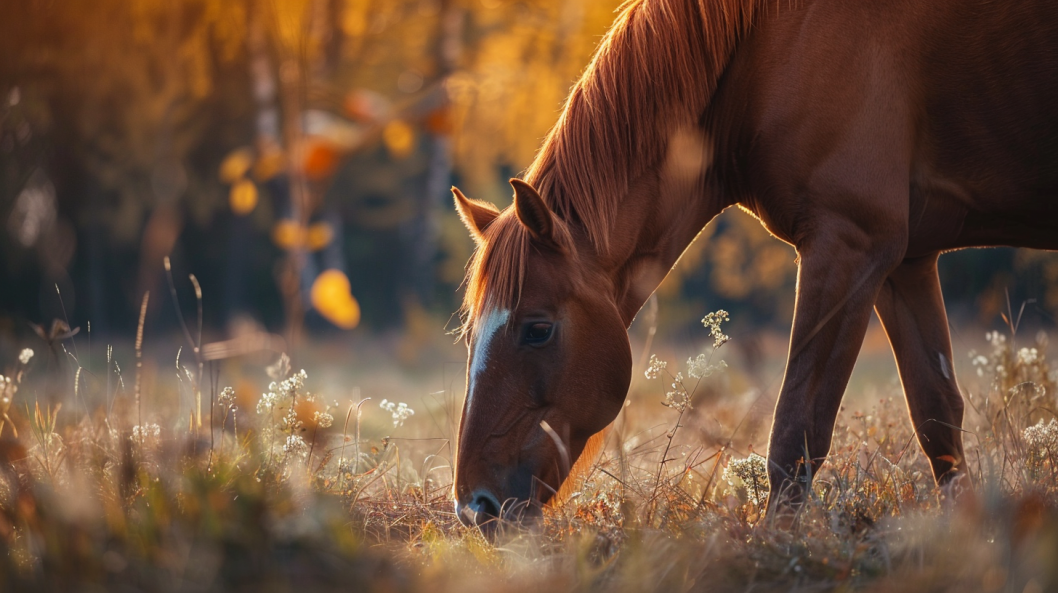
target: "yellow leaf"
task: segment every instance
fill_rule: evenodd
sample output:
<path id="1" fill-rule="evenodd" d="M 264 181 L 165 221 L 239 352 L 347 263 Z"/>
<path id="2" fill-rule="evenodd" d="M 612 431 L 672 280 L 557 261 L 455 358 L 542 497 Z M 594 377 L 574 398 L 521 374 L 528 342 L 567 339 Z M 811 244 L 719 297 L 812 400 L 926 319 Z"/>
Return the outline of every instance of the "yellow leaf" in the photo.
<path id="1" fill-rule="evenodd" d="M 311 251 L 318 251 L 329 245 L 333 237 L 333 231 L 328 223 L 320 222 L 310 226 L 307 233 L 306 242 L 307 248 Z"/>
<path id="2" fill-rule="evenodd" d="M 347 276 L 339 270 L 330 269 L 321 273 L 314 282 L 310 294 L 312 305 L 321 315 L 338 327 L 345 329 L 353 329 L 358 325 L 360 318 L 360 307 L 355 298 L 351 295 L 350 284 Z"/>
<path id="3" fill-rule="evenodd" d="M 219 172 L 220 179 L 225 183 L 233 184 L 242 179 L 253 164 L 253 157 L 249 148 L 240 148 L 227 155 L 220 165 Z"/>
<path id="4" fill-rule="evenodd" d="M 285 166 L 285 154 L 280 150 L 274 149 L 266 152 L 259 157 L 254 167 L 254 175 L 257 180 L 262 181 L 267 181 L 282 171 Z"/>
<path id="5" fill-rule="evenodd" d="M 383 133 L 383 140 L 386 147 L 394 158 L 403 158 L 409 155 L 414 147 L 415 133 L 411 126 L 400 120 L 394 120 L 385 126 Z"/>
<path id="6" fill-rule="evenodd" d="M 282 249 L 289 250 L 293 249 L 301 245 L 303 240 L 303 231 L 296 221 L 288 219 L 283 219 L 275 224 L 272 234 L 273 242 Z"/>
<path id="7" fill-rule="evenodd" d="M 229 193 L 229 200 L 230 206 L 233 212 L 238 215 L 246 215 L 253 211 L 258 202 L 258 193 L 256 187 L 253 182 L 247 179 L 241 179 L 232 186 Z"/>

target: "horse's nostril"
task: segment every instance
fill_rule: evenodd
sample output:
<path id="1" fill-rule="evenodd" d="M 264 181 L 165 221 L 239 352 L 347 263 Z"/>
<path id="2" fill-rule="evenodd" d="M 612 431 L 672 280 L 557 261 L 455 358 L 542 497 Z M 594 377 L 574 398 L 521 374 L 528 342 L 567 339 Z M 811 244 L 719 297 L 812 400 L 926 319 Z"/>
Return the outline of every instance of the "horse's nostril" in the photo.
<path id="1" fill-rule="evenodd" d="M 480 524 L 483 520 L 499 517 L 500 513 L 500 505 L 494 496 L 486 492 L 479 492 L 475 494 L 470 505 L 480 517 L 477 522 Z"/>
<path id="2" fill-rule="evenodd" d="M 477 491 L 472 494 L 471 501 L 460 509 L 458 509 L 460 519 L 464 524 L 481 526 L 486 523 L 496 520 L 500 515 L 500 505 L 495 497 L 491 494 L 485 491 Z"/>

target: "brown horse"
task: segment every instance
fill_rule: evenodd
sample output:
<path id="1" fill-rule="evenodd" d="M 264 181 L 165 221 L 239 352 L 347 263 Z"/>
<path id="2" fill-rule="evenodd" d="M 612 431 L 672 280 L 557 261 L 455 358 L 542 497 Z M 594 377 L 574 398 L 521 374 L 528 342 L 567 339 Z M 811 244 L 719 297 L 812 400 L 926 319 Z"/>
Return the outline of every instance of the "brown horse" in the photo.
<path id="1" fill-rule="evenodd" d="M 468 269 L 463 328 L 469 349 L 468 386 L 460 427 L 454 494 L 461 519 L 478 523 L 551 498 L 590 439 L 615 418 L 627 393 L 632 365 L 626 328 L 690 242 L 713 217 L 735 203 L 755 215 L 773 235 L 797 248 L 799 266 L 796 306 L 787 367 L 777 404 L 768 455 L 772 491 L 798 494 L 829 451 L 835 419 L 873 308 L 889 336 L 918 438 L 940 485 L 961 474 L 964 459 L 960 431 L 964 405 L 953 373 L 951 346 L 936 265 L 939 252 L 967 247 L 1004 245 L 1058 249 L 1058 11 L 1050 0 L 912 0 L 767 2 L 759 0 L 640 0 L 625 7 L 581 79 L 523 181 L 513 180 L 514 204 L 502 212 L 455 192 L 457 209 L 479 245 Z"/>

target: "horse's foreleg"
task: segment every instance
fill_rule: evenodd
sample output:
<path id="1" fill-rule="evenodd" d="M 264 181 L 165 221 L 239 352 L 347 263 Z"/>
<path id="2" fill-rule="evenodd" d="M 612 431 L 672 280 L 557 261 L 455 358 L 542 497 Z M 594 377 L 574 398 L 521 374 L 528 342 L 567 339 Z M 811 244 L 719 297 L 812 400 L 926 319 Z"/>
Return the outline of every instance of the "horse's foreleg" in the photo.
<path id="1" fill-rule="evenodd" d="M 949 330 L 937 270 L 937 254 L 905 261 L 891 273 L 884 283 L 875 305 L 894 352 L 910 413 L 921 446 L 930 462 L 937 483 L 942 486 L 959 474 L 964 459 L 961 431 L 964 404 L 955 379 Z"/>
<path id="2" fill-rule="evenodd" d="M 769 447 L 769 478 L 772 494 L 769 507 L 780 501 L 799 502 L 811 478 L 828 454 L 837 413 L 869 322 L 871 311 L 882 282 L 902 258 L 902 245 L 884 241 L 873 241 L 874 237 L 896 235 L 892 233 L 869 234 L 854 228 L 844 234 L 833 232 L 801 248 L 795 311 L 788 363 L 775 413 Z"/>

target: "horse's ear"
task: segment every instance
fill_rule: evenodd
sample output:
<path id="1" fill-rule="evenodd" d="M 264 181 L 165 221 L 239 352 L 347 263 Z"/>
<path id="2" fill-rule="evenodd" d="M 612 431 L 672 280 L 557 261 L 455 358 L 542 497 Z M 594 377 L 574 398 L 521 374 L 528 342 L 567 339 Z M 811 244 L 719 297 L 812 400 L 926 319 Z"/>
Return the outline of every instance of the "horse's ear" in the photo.
<path id="1" fill-rule="evenodd" d="M 495 220 L 500 213 L 492 204 L 467 198 L 458 188 L 452 187 L 457 212 L 470 232 L 475 241 L 480 243 L 483 239 L 483 233 L 486 227 Z"/>
<path id="2" fill-rule="evenodd" d="M 541 242 L 552 245 L 557 245 L 554 236 L 555 225 L 553 215 L 535 188 L 520 179 L 514 178 L 510 182 L 515 191 L 514 202 L 516 214 L 519 220 L 529 231 L 533 238 Z"/>

